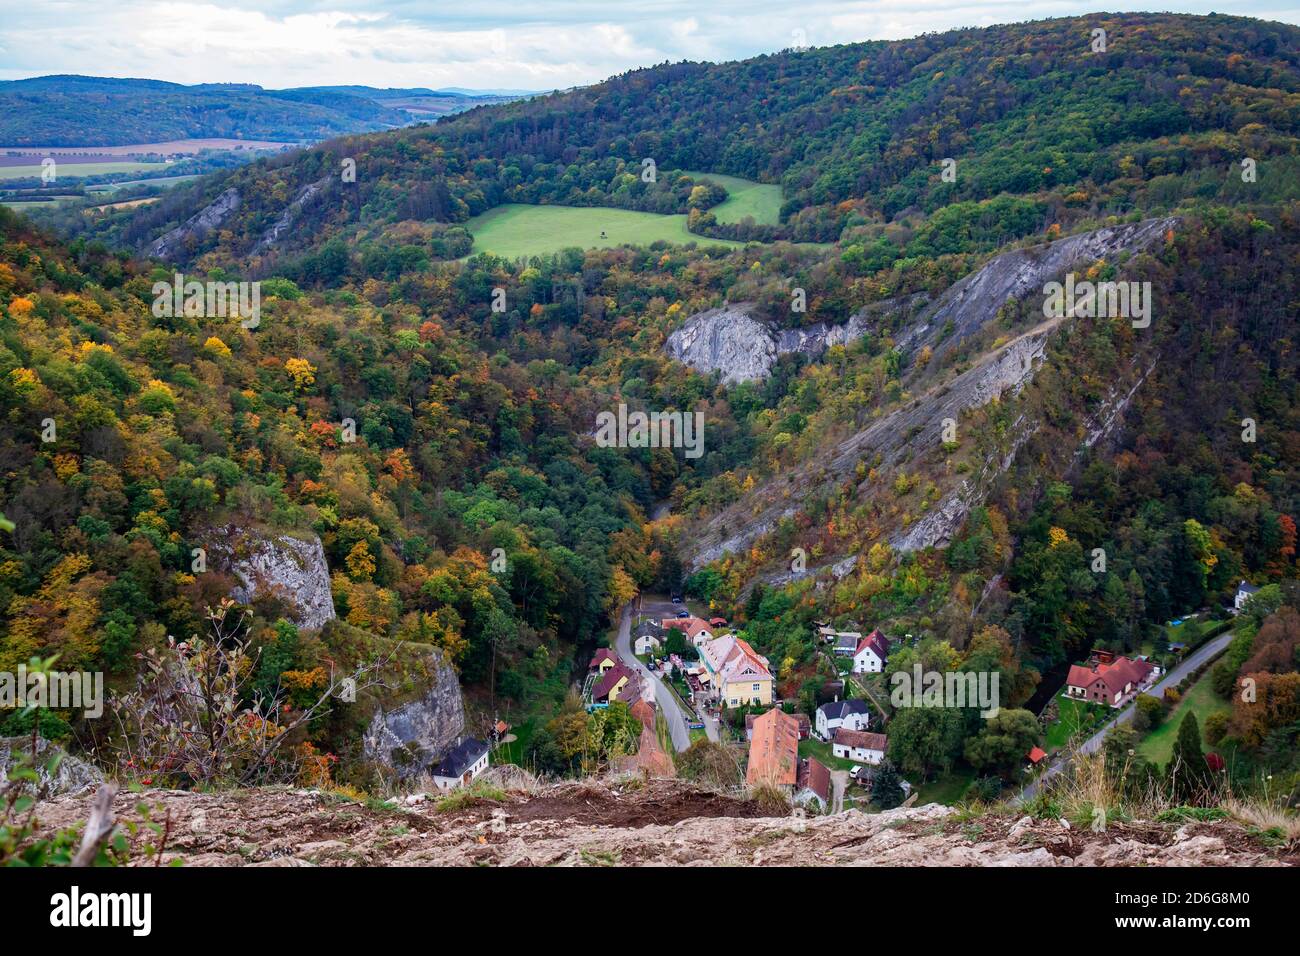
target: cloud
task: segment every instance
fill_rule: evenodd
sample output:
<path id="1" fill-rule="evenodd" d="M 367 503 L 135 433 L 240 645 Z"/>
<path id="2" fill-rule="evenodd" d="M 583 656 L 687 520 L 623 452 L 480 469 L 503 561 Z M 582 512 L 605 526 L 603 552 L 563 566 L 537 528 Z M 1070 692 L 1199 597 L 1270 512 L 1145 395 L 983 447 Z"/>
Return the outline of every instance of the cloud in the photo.
<path id="1" fill-rule="evenodd" d="M 36 17 L 28 0 L 0 0 L 0 78 L 69 72 L 157 78 L 181 82 L 246 82 L 271 87 L 334 84 L 547 88 L 588 84 L 633 68 L 682 59 L 725 61 L 782 49 L 799 37 L 816 46 L 870 39 L 895 39 L 943 29 L 1090 12 L 1096 3 L 1053 0 L 982 2 L 975 0 L 814 0 L 796 5 L 784 0 L 718 0 L 706 5 L 694 0 L 560 0 L 535 4 L 491 0 L 452 4 L 391 0 L 274 0 L 258 4 L 234 0 L 235 7 L 200 2 L 141 0 L 44 0 Z M 1236 12 L 1300 23 L 1294 0 L 1189 0 L 1178 7 L 1185 12 Z M 1141 9 L 1150 3 L 1122 2 L 1107 2 L 1107 10 Z"/>

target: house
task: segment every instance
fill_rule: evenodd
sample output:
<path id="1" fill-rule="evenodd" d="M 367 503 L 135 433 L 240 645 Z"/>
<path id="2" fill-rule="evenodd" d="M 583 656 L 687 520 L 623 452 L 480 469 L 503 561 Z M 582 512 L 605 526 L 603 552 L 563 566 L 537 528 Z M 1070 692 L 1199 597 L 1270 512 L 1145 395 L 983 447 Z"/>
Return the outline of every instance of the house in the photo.
<path id="1" fill-rule="evenodd" d="M 433 780 L 439 790 L 451 790 L 467 783 L 487 769 L 489 761 L 489 747 L 485 742 L 469 737 L 461 740 L 447 752 L 439 763 L 432 771 Z"/>
<path id="2" fill-rule="evenodd" d="M 701 676 L 702 683 L 706 677 L 715 697 L 725 706 L 734 707 L 750 704 L 766 706 L 773 702 L 773 680 L 767 659 L 760 655 L 742 638 L 729 635 L 702 642 L 699 647 L 704 672 Z"/>
<path id="3" fill-rule="evenodd" d="M 1119 706 L 1129 695 L 1142 688 L 1157 669 L 1147 661 L 1120 656 L 1109 662 L 1100 662 L 1090 666 L 1072 665 L 1067 678 L 1066 693 L 1070 698 L 1092 702 L 1101 702 L 1113 707 Z"/>
<path id="4" fill-rule="evenodd" d="M 830 740 L 835 730 L 841 727 L 851 730 L 867 730 L 869 725 L 869 707 L 864 700 L 839 700 L 820 706 L 815 715 L 817 736 L 824 741 Z"/>
<path id="5" fill-rule="evenodd" d="M 833 636 L 833 652 L 835 656 L 853 656 L 862 637 L 861 632 L 835 632 Z"/>
<path id="6" fill-rule="evenodd" d="M 618 664 L 618 659 L 614 652 L 609 648 L 599 648 L 593 656 L 589 664 L 589 670 L 598 670 L 602 676 L 612 667 Z"/>
<path id="7" fill-rule="evenodd" d="M 881 673 L 888 659 L 889 644 L 888 639 L 878 629 L 874 629 L 869 635 L 860 639 L 853 652 L 853 673 Z"/>
<path id="8" fill-rule="evenodd" d="M 714 639 L 714 632 L 708 622 L 696 617 L 687 617 L 685 618 L 666 618 L 659 622 L 665 639 L 670 629 L 676 629 L 682 632 L 685 636 L 694 646 L 699 647 L 701 643 Z"/>
<path id="9" fill-rule="evenodd" d="M 1047 755 L 1046 751 L 1037 746 L 1033 746 L 1026 756 L 1030 765 L 1030 769 L 1040 764 Z"/>
<path id="10" fill-rule="evenodd" d="M 1239 613 L 1243 608 L 1250 596 L 1258 592 L 1259 588 L 1252 585 L 1243 579 L 1239 585 L 1234 597 L 1234 613 Z"/>
<path id="11" fill-rule="evenodd" d="M 823 810 L 830 806 L 832 789 L 830 770 L 814 757 L 799 760 L 799 767 L 795 787 L 794 802 L 799 805 L 816 807 Z"/>
<path id="12" fill-rule="evenodd" d="M 805 740 L 810 738 L 811 723 L 807 715 L 802 713 L 796 713 L 792 715 L 797 721 L 800 740 Z M 757 719 L 757 715 L 751 714 L 746 714 L 745 719 L 746 740 L 752 740 L 752 730 L 754 721 Z"/>
<path id="13" fill-rule="evenodd" d="M 709 619 L 709 626 L 715 628 L 720 628 L 727 627 L 728 623 L 726 619 L 721 617 L 714 617 Z"/>
<path id="14" fill-rule="evenodd" d="M 493 742 L 500 742 L 507 736 L 510 730 L 510 725 L 506 722 L 502 720 L 498 720 L 494 725 L 491 732 L 491 738 Z"/>
<path id="15" fill-rule="evenodd" d="M 860 763 L 878 765 L 884 760 L 888 745 L 887 736 L 883 734 L 841 729 L 836 730 L 832 739 L 832 751 L 834 756 Z"/>
<path id="16" fill-rule="evenodd" d="M 608 704 L 620 700 L 634 700 L 633 692 L 639 688 L 640 681 L 631 670 L 621 663 L 615 663 L 613 666 L 603 671 L 601 676 L 596 682 L 592 691 L 592 702 Z"/>
<path id="17" fill-rule="evenodd" d="M 634 645 L 634 652 L 638 655 L 644 655 L 656 652 L 662 647 L 661 642 L 658 637 L 648 634 L 643 634 L 636 637 Z"/>
<path id="18" fill-rule="evenodd" d="M 794 716 L 786 714 L 779 709 L 771 709 L 760 715 L 753 723 L 753 737 L 750 742 L 746 781 L 749 786 L 767 784 L 793 791 L 798 778 L 798 726 Z"/>

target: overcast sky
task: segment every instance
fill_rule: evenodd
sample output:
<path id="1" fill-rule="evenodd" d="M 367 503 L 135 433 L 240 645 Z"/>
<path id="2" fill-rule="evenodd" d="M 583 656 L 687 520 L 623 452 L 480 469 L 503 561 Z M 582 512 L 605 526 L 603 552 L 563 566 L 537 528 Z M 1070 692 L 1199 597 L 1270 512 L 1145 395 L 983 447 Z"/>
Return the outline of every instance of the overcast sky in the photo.
<path id="1" fill-rule="evenodd" d="M 61 73 L 153 78 L 181 82 L 247 82 L 273 88 L 320 84 L 546 89 L 588 84 L 629 69 L 671 60 L 731 60 L 789 47 L 796 38 L 816 46 L 870 39 L 898 39 L 960 26 L 978 26 L 1107 10 L 1171 9 L 1191 13 L 1222 12 L 1300 23 L 1300 0 L 1150 0 L 1143 2 L 1044 0 L 806 0 L 550 0 L 544 3 L 491 0 L 281 0 L 215 3 L 135 0 L 0 0 L 0 80 Z"/>

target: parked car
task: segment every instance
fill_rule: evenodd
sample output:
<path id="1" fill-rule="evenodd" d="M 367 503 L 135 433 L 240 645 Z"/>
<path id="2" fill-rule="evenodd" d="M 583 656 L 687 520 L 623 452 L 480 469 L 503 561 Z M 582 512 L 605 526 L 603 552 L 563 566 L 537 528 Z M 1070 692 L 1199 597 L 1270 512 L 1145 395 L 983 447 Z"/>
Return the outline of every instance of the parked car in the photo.
<path id="1" fill-rule="evenodd" d="M 672 603 L 677 604 L 683 604 L 683 598 L 681 594 L 673 594 L 671 598 Z"/>
<path id="2" fill-rule="evenodd" d="M 676 618 L 688 618 L 691 616 L 689 611 L 685 610 L 681 610 L 676 613 Z"/>

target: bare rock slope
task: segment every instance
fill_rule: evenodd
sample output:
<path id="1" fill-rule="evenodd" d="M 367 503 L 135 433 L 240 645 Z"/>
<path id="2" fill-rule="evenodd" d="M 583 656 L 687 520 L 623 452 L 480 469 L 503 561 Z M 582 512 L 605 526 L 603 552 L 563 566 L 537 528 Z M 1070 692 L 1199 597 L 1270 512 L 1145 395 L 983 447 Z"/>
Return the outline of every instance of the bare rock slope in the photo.
<path id="1" fill-rule="evenodd" d="M 407 866 L 634 866 L 638 865 L 825 866 L 1249 866 L 1294 864 L 1294 853 L 1264 846 L 1232 822 L 1165 824 L 1129 822 L 1098 832 L 1063 827 L 1059 822 L 990 814 L 972 821 L 939 804 L 869 815 L 855 810 L 824 817 L 764 816 L 754 803 L 672 781 L 630 784 L 571 783 L 513 791 L 501 798 L 453 805 L 424 800 L 387 809 L 320 792 L 274 788 L 212 793 L 153 791 L 119 794 L 115 808 L 120 819 L 133 820 L 137 801 L 151 804 L 153 819 L 171 819 L 171 834 L 164 856 L 192 866 L 313 866 L 398 865 Z M 84 818 L 90 797 L 63 797 L 41 805 L 38 817 L 44 827 L 69 826 Z"/>

